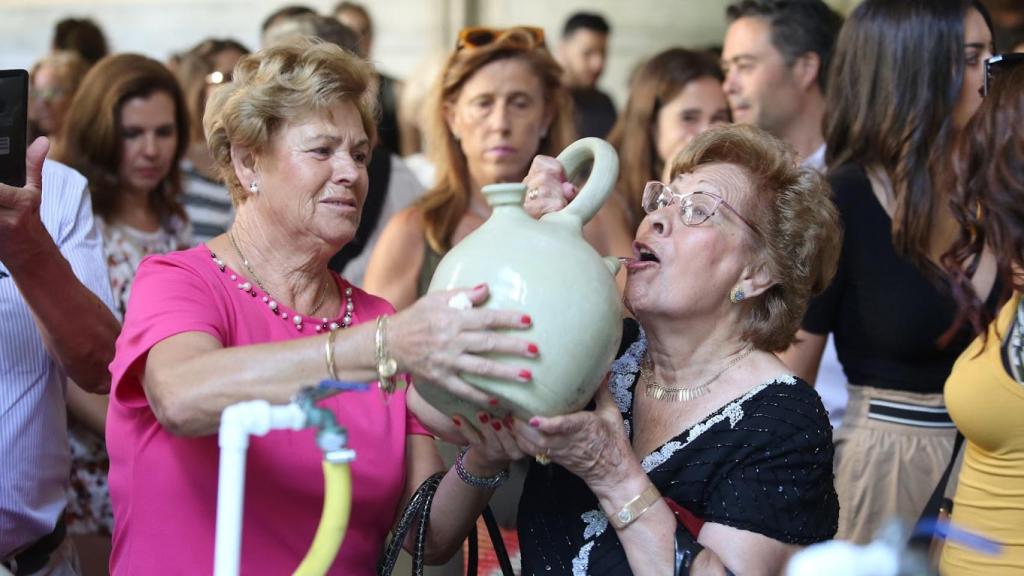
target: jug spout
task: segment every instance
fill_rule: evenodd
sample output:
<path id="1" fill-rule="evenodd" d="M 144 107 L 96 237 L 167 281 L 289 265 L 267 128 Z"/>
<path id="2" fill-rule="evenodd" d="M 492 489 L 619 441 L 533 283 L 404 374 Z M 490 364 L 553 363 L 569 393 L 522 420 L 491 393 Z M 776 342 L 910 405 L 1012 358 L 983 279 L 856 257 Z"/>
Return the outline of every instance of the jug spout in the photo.
<path id="1" fill-rule="evenodd" d="M 619 258 L 612 256 L 603 258 L 603 261 L 613 277 L 617 275 L 621 267 L 621 262 Z"/>

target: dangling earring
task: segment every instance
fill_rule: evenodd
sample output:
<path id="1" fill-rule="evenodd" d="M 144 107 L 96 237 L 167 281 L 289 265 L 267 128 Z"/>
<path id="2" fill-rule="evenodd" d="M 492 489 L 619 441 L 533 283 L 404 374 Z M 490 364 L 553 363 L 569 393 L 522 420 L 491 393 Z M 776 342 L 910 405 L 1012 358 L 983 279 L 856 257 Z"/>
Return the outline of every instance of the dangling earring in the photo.
<path id="1" fill-rule="evenodd" d="M 730 292 L 729 299 L 732 303 L 738 303 L 744 300 L 746 296 L 743 290 L 737 287 Z"/>
<path id="2" fill-rule="evenodd" d="M 249 191 L 254 194 L 258 194 L 258 182 L 254 179 L 249 186 Z"/>

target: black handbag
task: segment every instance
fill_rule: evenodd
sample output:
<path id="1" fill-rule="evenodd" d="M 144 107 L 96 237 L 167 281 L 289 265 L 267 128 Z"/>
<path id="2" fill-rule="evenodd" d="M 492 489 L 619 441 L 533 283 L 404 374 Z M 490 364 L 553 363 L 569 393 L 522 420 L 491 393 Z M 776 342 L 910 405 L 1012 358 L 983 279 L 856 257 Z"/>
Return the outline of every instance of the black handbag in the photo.
<path id="1" fill-rule="evenodd" d="M 424 545 L 429 524 L 430 511 L 436 491 L 446 472 L 438 472 L 427 479 L 419 486 L 400 517 L 392 536 L 377 566 L 377 576 L 391 576 L 409 529 L 414 522 L 419 518 L 414 548 L 412 553 L 413 563 L 412 576 L 423 576 Z M 511 563 L 496 521 L 490 507 L 486 507 L 482 515 L 504 576 L 514 576 Z M 478 538 L 475 524 L 469 536 L 469 545 L 467 569 L 467 576 L 476 576 L 478 571 Z"/>

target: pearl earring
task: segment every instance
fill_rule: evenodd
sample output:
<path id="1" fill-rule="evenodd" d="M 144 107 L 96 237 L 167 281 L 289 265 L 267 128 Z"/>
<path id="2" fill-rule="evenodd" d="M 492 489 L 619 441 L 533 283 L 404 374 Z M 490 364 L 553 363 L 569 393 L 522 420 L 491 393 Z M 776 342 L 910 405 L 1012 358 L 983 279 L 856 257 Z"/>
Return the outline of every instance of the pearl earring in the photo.
<path id="1" fill-rule="evenodd" d="M 744 292 L 741 288 L 736 288 L 730 293 L 729 297 L 730 301 L 734 303 L 738 303 L 744 300 L 746 296 Z"/>
<path id="2" fill-rule="evenodd" d="M 249 186 L 249 191 L 254 194 L 258 194 L 258 182 L 254 179 Z"/>

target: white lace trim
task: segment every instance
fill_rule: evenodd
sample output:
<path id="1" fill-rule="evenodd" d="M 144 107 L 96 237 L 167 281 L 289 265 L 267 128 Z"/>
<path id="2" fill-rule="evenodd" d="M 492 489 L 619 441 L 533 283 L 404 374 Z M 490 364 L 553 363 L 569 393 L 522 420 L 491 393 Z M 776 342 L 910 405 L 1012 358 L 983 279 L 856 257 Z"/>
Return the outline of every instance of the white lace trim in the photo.
<path id="1" fill-rule="evenodd" d="M 728 418 L 730 428 L 735 428 L 736 424 L 745 416 L 742 406 L 745 402 L 769 386 L 776 384 L 796 384 L 797 380 L 791 375 L 782 375 L 755 387 L 739 398 L 730 403 L 717 414 L 695 425 L 690 429 L 685 442 L 673 441 L 668 442 L 661 447 L 644 458 L 642 464 L 645 472 L 649 473 L 668 460 L 676 453 L 695 440 L 709 429 Z"/>
<path id="2" fill-rule="evenodd" d="M 572 561 L 573 576 L 586 576 L 588 571 L 589 561 L 589 554 L 596 542 L 589 542 L 581 548 L 577 556 Z"/>
<path id="3" fill-rule="evenodd" d="M 771 384 L 796 384 L 796 379 L 791 375 L 782 375 L 755 387 L 740 398 L 732 402 L 713 417 L 692 427 L 685 442 L 669 441 L 660 448 L 643 459 L 642 464 L 645 472 L 649 473 L 668 460 L 675 454 L 716 424 L 728 418 L 730 427 L 734 428 L 744 415 L 742 404 Z M 609 381 L 609 389 L 621 413 L 625 415 L 632 407 L 633 395 L 630 390 L 634 383 L 647 347 L 646 335 L 641 328 L 638 339 L 630 345 L 624 354 L 614 361 L 611 367 L 612 376 Z M 586 576 L 589 566 L 589 554 L 595 544 L 594 540 L 608 529 L 608 519 L 601 510 L 596 509 L 585 512 L 580 516 L 584 524 L 583 538 L 587 543 L 581 547 L 577 555 L 572 561 L 574 576 Z M 630 420 L 624 417 L 624 424 L 627 436 L 630 432 Z"/>

